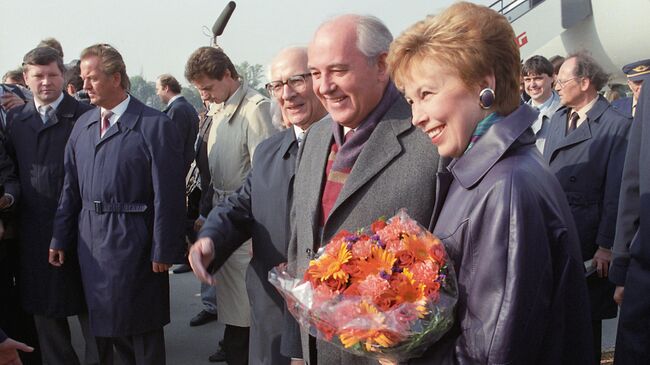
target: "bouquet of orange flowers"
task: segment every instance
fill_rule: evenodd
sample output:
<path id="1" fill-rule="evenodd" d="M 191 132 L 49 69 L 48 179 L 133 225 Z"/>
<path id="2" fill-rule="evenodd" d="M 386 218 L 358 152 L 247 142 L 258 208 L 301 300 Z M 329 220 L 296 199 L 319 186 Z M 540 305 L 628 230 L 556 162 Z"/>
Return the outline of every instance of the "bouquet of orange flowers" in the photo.
<path id="1" fill-rule="evenodd" d="M 311 261 L 302 279 L 293 277 L 286 270 L 286 264 L 274 268 L 269 274 L 269 280 L 276 287 L 287 302 L 288 309 L 303 327 L 308 329 L 312 335 L 337 345 L 354 354 L 384 360 L 400 361 L 421 355 L 429 346 L 437 341 L 453 324 L 453 311 L 457 298 L 456 278 L 453 267 L 447 256 L 442 242 L 409 217 L 403 210 L 389 220 L 379 219 L 368 228 L 362 228 L 355 232 L 341 231 L 332 238 L 330 242 L 319 250 L 316 258 Z"/>

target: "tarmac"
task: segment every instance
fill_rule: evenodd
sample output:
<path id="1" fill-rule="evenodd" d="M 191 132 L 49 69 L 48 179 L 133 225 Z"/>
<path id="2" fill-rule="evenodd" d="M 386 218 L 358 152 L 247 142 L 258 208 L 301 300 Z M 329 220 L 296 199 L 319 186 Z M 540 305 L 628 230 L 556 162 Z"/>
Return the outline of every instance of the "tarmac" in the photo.
<path id="1" fill-rule="evenodd" d="M 199 282 L 192 273 L 174 274 L 170 272 L 171 321 L 165 328 L 166 356 L 168 365 L 209 365 L 208 357 L 216 351 L 218 342 L 222 338 L 224 326 L 216 321 L 211 322 L 202 326 L 194 327 L 189 326 L 189 320 L 203 309 L 200 298 L 200 286 Z M 603 339 L 602 344 L 603 352 L 612 350 L 615 345 L 617 319 L 603 321 Z M 83 341 L 77 320 L 70 320 L 72 331 L 72 340 L 78 354 L 83 354 Z"/>

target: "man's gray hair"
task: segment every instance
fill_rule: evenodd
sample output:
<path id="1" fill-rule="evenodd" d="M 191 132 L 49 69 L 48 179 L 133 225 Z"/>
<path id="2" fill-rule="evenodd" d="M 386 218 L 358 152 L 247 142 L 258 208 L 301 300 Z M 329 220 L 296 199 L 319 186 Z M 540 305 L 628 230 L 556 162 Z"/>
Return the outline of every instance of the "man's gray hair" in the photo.
<path id="1" fill-rule="evenodd" d="M 370 64 L 374 64 L 378 61 L 378 57 L 382 54 L 387 53 L 391 44 L 393 37 L 390 31 L 383 22 L 374 16 L 366 15 L 362 15 L 358 17 L 357 26 L 357 49 L 367 57 Z"/>
<path id="2" fill-rule="evenodd" d="M 576 64 L 574 70 L 574 76 L 579 77 L 590 79 L 591 84 L 595 87 L 596 91 L 600 91 L 606 84 L 609 79 L 609 75 L 605 71 L 590 54 L 585 51 L 579 51 L 568 56 L 566 60 L 574 58 L 576 59 Z"/>

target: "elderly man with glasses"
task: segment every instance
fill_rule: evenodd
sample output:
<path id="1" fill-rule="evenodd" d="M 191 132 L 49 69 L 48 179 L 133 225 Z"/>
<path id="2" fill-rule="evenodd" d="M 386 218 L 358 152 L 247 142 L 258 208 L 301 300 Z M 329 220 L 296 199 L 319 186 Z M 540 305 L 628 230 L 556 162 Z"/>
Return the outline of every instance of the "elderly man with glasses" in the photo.
<path id="1" fill-rule="evenodd" d="M 310 74 L 305 72 L 307 68 L 307 53 L 305 48 L 288 48 L 278 54 L 271 65 L 271 81 L 266 88 L 280 106 L 284 115 L 293 126 L 259 143 L 253 161 L 253 166 L 243 186 L 224 201 L 215 206 L 206 221 L 197 241 L 190 251 L 190 260 L 196 276 L 202 281 L 214 285 L 219 285 L 207 271 L 209 264 L 213 270 L 221 267 L 229 255 L 236 250 L 247 240 L 252 238 L 253 254 L 246 277 L 246 282 L 251 308 L 249 363 L 254 364 L 278 365 L 289 364 L 290 359 L 280 354 L 280 339 L 283 333 L 283 300 L 267 279 L 268 273 L 274 266 L 287 261 L 287 244 L 289 236 L 289 215 L 293 193 L 293 180 L 299 148 L 306 130 L 314 123 L 326 118 L 326 111 L 313 92 Z"/>
<path id="2" fill-rule="evenodd" d="M 607 82 L 608 76 L 592 57 L 586 54 L 578 53 L 567 58 L 560 69 L 555 86 L 563 106 L 552 117 L 544 151 L 544 157 L 557 177 L 568 199 L 578 231 L 583 257 L 587 271 L 586 278 L 590 299 L 596 363 L 600 363 L 602 319 L 616 318 L 617 307 L 613 299 L 614 285 L 607 280 L 611 257 L 611 250 L 614 240 L 620 186 L 631 120 L 609 104 L 598 92 Z"/>

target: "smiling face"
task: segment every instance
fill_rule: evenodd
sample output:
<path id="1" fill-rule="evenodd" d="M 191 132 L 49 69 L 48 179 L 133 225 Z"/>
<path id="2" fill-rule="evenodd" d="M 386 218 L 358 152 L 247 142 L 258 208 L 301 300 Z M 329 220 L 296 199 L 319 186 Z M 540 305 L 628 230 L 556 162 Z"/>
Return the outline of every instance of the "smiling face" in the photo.
<path id="1" fill-rule="evenodd" d="M 470 89 L 456 76 L 456 72 L 431 60 L 426 60 L 414 65 L 406 76 L 404 82 L 404 90 L 407 101 L 411 104 L 413 117 L 412 123 L 423 131 L 430 137 L 433 144 L 437 145 L 439 154 L 446 157 L 460 157 L 466 149 L 478 122 L 486 116 L 488 112 L 480 108 L 478 97 L 480 90 L 478 86 Z"/>
<path id="2" fill-rule="evenodd" d="M 281 108 L 284 119 L 304 130 L 308 128 L 311 124 L 320 119 L 326 114 L 325 110 L 319 99 L 314 93 L 311 77 L 306 76 L 304 85 L 298 88 L 297 90 L 286 84 L 282 86 L 281 95 L 275 96 Z M 289 79 L 298 75 L 309 74 L 307 67 L 307 55 L 304 49 L 290 49 L 280 53 L 275 59 L 271 66 L 271 78 L 272 82 L 276 81 L 285 82 Z"/>
<path id="3" fill-rule="evenodd" d="M 523 77 L 525 91 L 531 98 L 536 105 L 542 104 L 548 100 L 552 93 L 552 88 L 553 78 L 546 74 L 539 74 L 531 73 Z"/>
<path id="4" fill-rule="evenodd" d="M 387 67 L 385 61 L 385 55 L 380 56 L 378 61 L 373 64 L 369 63 L 368 59 L 357 47 L 356 19 L 352 17 L 343 17 L 322 26 L 317 32 L 308 49 L 309 68 L 312 75 L 313 90 L 334 120 L 343 126 L 355 129 L 377 105 L 380 101 L 388 81 Z"/>
<path id="5" fill-rule="evenodd" d="M 32 92 L 35 99 L 41 104 L 46 105 L 55 101 L 61 94 L 63 89 L 64 77 L 56 62 L 52 62 L 47 65 L 25 65 L 24 74 L 23 74 L 26 84 Z"/>

